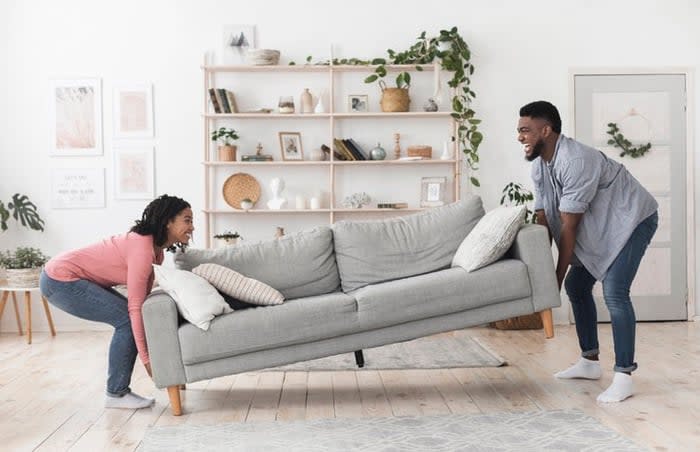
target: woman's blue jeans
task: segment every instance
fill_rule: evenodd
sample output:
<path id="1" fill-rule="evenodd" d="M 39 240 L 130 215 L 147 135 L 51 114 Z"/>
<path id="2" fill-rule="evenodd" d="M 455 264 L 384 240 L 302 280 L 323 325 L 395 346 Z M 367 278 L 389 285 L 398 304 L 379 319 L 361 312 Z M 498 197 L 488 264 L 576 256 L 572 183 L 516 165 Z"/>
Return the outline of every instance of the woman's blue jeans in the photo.
<path id="1" fill-rule="evenodd" d="M 610 314 L 615 352 L 615 371 L 629 373 L 637 369 L 637 364 L 634 360 L 636 319 L 630 296 L 630 288 L 637 272 L 642 258 L 658 227 L 658 214 L 654 213 L 638 225 L 608 270 L 602 282 L 604 299 Z M 572 306 L 579 343 L 583 357 L 599 355 L 599 348 L 597 329 L 597 313 L 592 291 L 596 280 L 583 266 L 572 266 L 567 274 L 564 285 Z"/>
<path id="2" fill-rule="evenodd" d="M 136 358 L 138 354 L 129 317 L 126 298 L 112 289 L 107 289 L 87 280 L 81 280 L 69 282 L 58 281 L 51 278 L 43 271 L 40 278 L 40 288 L 42 293 L 49 302 L 60 309 L 82 319 L 106 323 L 115 328 L 110 346 L 108 364 L 107 394 L 111 396 L 121 396 L 131 391 L 129 387 Z"/>

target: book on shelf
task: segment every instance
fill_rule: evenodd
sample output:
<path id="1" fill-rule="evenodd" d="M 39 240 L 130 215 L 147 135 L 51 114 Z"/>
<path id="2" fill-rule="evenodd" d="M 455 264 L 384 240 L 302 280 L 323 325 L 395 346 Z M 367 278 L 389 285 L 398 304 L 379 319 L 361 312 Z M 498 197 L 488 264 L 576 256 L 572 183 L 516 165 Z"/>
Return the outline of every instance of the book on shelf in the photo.
<path id="1" fill-rule="evenodd" d="M 221 107 L 217 98 L 216 92 L 214 88 L 209 88 L 209 94 L 211 103 L 213 107 L 215 113 L 222 113 Z"/>
<path id="2" fill-rule="evenodd" d="M 379 203 L 377 204 L 377 208 L 393 209 L 397 209 L 408 208 L 408 203 L 404 202 L 382 202 L 384 203 Z"/>
<path id="3" fill-rule="evenodd" d="M 364 153 L 360 151 L 360 149 L 354 144 L 352 139 L 342 139 L 341 141 L 351 153 L 352 153 L 356 160 L 367 160 L 367 159 Z"/>
<path id="4" fill-rule="evenodd" d="M 250 155 L 242 155 L 241 157 L 241 161 L 246 162 L 260 162 L 273 161 L 273 157 L 270 155 L 261 155 L 254 154 Z"/>
<path id="5" fill-rule="evenodd" d="M 336 151 L 341 155 L 342 155 L 344 160 L 352 161 L 357 160 L 345 145 L 340 139 L 334 138 L 333 140 Z"/>
<path id="6" fill-rule="evenodd" d="M 226 93 L 226 90 L 222 88 L 218 88 L 217 90 L 216 88 L 217 100 L 219 100 L 223 114 L 224 113 L 231 113 L 231 109 L 229 105 Z"/>
<path id="7" fill-rule="evenodd" d="M 225 90 L 226 96 L 232 114 L 233 113 L 239 113 L 234 93 L 228 90 Z"/>
<path id="8" fill-rule="evenodd" d="M 427 160 L 431 160 L 430 158 L 422 156 L 409 156 L 407 157 L 401 157 L 397 160 L 402 161 L 408 161 Z"/>
<path id="9" fill-rule="evenodd" d="M 347 139 L 347 140 L 362 157 L 363 160 L 369 160 L 369 153 L 364 150 L 354 139 L 351 138 Z"/>

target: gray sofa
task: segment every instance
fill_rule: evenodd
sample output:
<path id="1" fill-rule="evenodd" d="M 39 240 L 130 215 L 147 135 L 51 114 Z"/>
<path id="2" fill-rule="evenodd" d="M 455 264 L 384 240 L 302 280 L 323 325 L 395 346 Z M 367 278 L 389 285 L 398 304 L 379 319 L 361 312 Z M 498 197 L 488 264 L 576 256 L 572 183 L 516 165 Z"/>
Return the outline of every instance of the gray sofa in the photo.
<path id="1" fill-rule="evenodd" d="M 282 292 L 286 299 L 283 304 L 242 310 L 215 318 L 207 332 L 180 320 L 174 301 L 165 293 L 152 293 L 143 305 L 143 316 L 154 381 L 158 388 L 168 388 L 173 415 L 181 415 L 180 384 L 370 348 L 535 312 L 542 312 L 547 337 L 553 336 L 551 308 L 560 305 L 547 231 L 542 226 L 530 225 L 521 228 L 511 249 L 502 260 L 470 273 L 459 267 L 450 268 L 452 258 L 460 244 L 484 213 L 480 198 L 473 196 L 465 200 L 412 215 L 379 221 L 341 222 L 268 242 L 213 250 L 191 249 L 176 255 L 175 262 L 179 268 L 189 270 L 204 262 L 214 262 L 266 283 Z"/>

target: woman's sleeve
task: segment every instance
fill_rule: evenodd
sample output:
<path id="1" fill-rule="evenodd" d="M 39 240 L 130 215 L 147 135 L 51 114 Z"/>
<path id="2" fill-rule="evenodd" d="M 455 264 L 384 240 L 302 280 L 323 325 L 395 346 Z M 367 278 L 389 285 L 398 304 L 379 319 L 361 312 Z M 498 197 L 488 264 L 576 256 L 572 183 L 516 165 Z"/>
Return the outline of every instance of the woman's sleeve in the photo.
<path id="1" fill-rule="evenodd" d="M 129 233 L 127 240 L 127 285 L 128 311 L 134 338 L 141 361 L 145 364 L 150 362 L 146 341 L 142 315 L 142 306 L 153 285 L 153 249 L 152 238 L 134 233 Z"/>

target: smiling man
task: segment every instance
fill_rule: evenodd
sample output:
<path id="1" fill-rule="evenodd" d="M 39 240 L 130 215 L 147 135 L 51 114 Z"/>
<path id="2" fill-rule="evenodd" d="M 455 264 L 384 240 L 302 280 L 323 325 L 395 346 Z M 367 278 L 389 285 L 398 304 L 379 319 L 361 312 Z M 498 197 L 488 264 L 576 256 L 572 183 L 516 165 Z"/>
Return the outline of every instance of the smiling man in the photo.
<path id="1" fill-rule="evenodd" d="M 556 270 L 557 279 L 560 289 L 563 282 L 573 310 L 582 356 L 576 364 L 556 374 L 557 378 L 599 379 L 602 373 L 598 359 L 597 314 L 592 292 L 596 280 L 602 282 L 605 302 L 611 318 L 615 355 L 614 377 L 611 385 L 596 398 L 600 402 L 619 402 L 631 396 L 634 392 L 631 374 L 637 367 L 634 357 L 636 319 L 629 292 L 640 262 L 658 226 L 657 203 L 648 191 L 619 163 L 606 157 L 603 153 L 561 134 L 561 119 L 556 107 L 547 101 L 536 101 L 521 107 L 517 140 L 524 145 L 525 159 L 532 162 L 531 173 L 535 190 L 535 208 L 538 223 L 547 227 L 558 248 L 559 254 Z"/>

